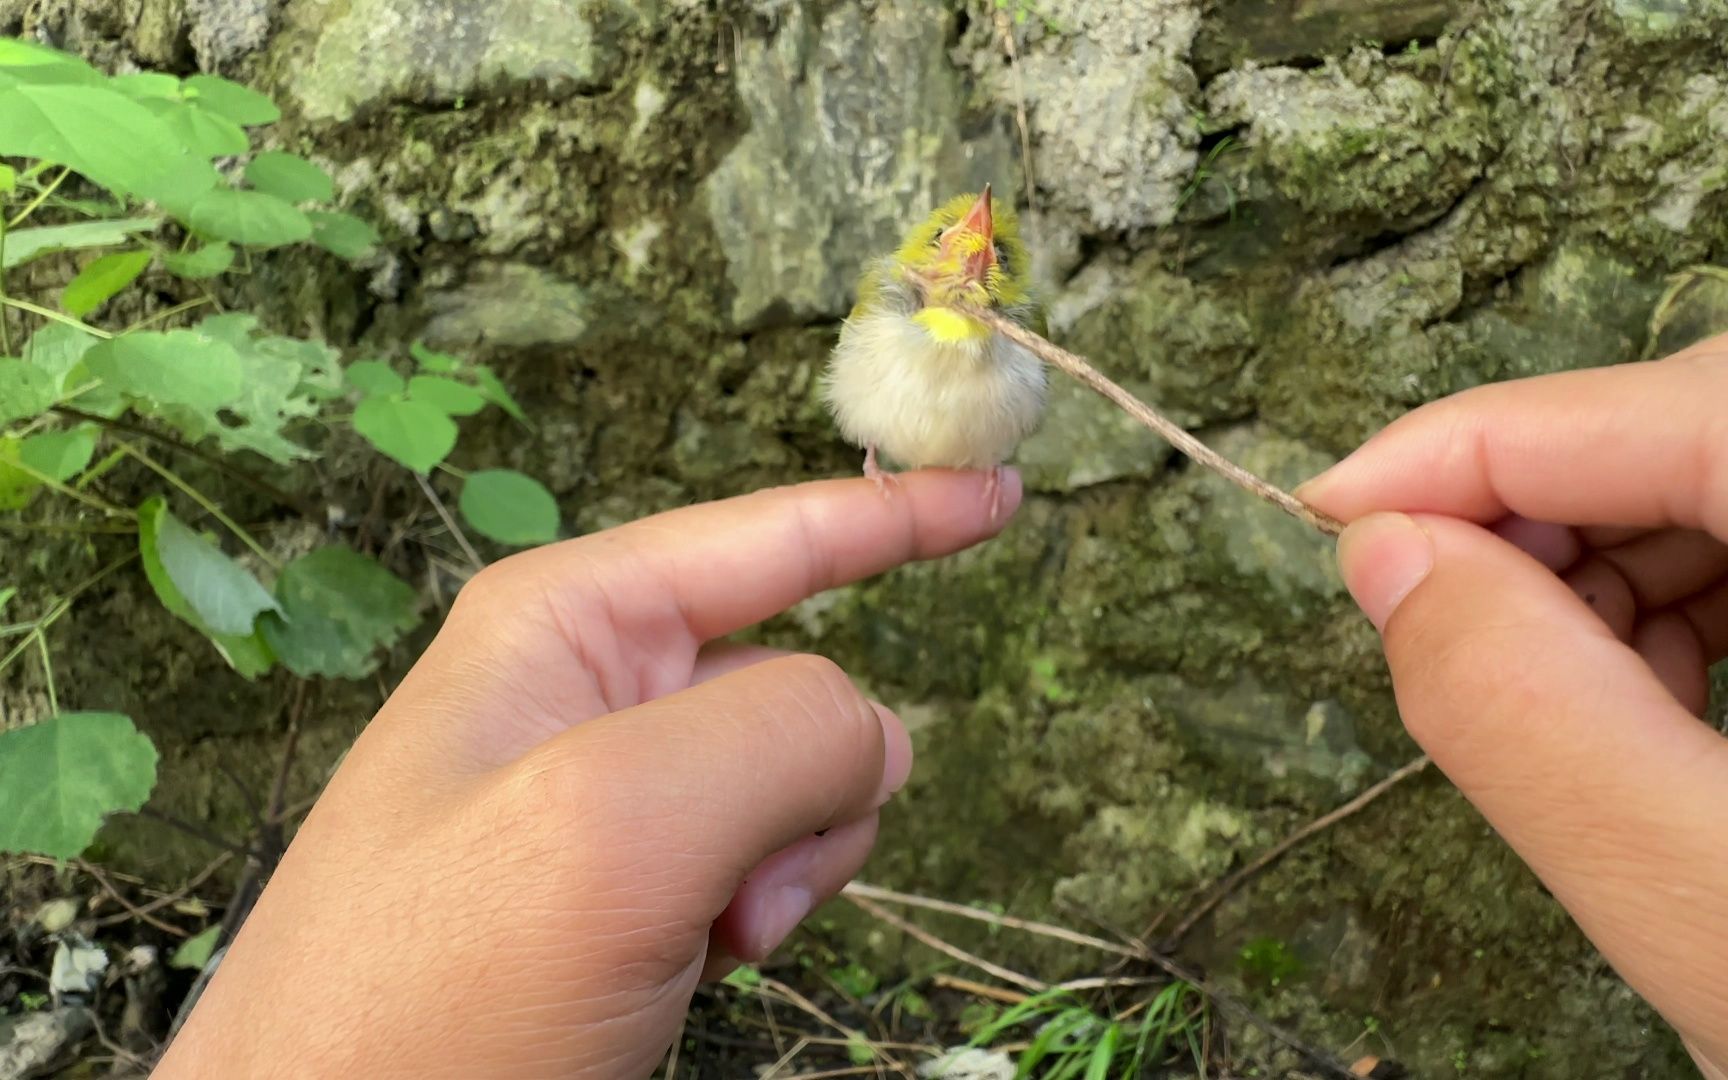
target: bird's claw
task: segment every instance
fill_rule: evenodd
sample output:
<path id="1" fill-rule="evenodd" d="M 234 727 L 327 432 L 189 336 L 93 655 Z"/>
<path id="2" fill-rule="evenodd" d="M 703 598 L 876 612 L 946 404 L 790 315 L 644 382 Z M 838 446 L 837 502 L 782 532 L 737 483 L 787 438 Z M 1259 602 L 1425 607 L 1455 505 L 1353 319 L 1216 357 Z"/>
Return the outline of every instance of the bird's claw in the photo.
<path id="1" fill-rule="evenodd" d="M 994 525 L 1000 518 L 1003 481 L 1003 468 L 1000 464 L 988 470 L 986 474 L 984 488 L 984 497 L 989 501 L 989 522 Z"/>
<path id="2" fill-rule="evenodd" d="M 870 445 L 867 449 L 863 470 L 864 476 L 873 482 L 879 494 L 885 499 L 891 498 L 893 489 L 897 483 L 897 478 L 891 473 L 881 468 L 876 458 L 876 450 L 874 445 Z"/>

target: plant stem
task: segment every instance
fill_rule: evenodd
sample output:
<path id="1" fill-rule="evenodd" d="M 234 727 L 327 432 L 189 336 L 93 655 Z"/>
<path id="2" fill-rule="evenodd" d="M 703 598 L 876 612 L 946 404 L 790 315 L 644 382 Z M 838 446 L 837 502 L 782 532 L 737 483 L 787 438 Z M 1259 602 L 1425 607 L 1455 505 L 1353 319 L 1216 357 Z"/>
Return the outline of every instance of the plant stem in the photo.
<path id="1" fill-rule="evenodd" d="M 318 524 L 324 524 L 325 515 L 304 503 L 298 498 L 216 455 L 202 450 L 163 432 L 118 418 L 110 418 L 86 412 L 67 405 L 54 405 L 52 411 L 67 417 L 97 424 L 109 429 L 144 437 L 203 462 L 232 478 L 254 488 L 283 506 Z"/>
<path id="2" fill-rule="evenodd" d="M 47 614 L 35 621 L 33 634 L 28 635 L 0 660 L 0 672 L 4 671 L 30 644 L 33 637 L 43 633 L 68 611 L 79 596 L 114 572 L 138 557 L 138 552 L 134 550 L 108 564 L 83 581 L 53 603 Z"/>
<path id="3" fill-rule="evenodd" d="M 68 167 L 62 169 L 58 175 L 46 186 L 42 189 L 32 201 L 24 206 L 22 210 L 6 224 L 6 228 L 16 228 L 31 216 L 61 185 L 67 178 L 72 170 Z"/>
<path id="4" fill-rule="evenodd" d="M 138 449 L 122 441 L 118 445 L 134 458 L 156 473 L 190 498 L 237 537 L 262 561 L 274 571 L 279 571 L 282 567 L 252 535 L 224 512 L 210 499 L 171 470 L 155 461 Z"/>
<path id="5" fill-rule="evenodd" d="M 39 627 L 33 635 L 39 650 L 48 700 L 51 715 L 58 715 L 59 711 L 51 658 L 49 654 L 43 630 Z"/>
<path id="6" fill-rule="evenodd" d="M 214 302 L 211 297 L 202 297 L 181 303 L 147 317 L 125 328 L 121 333 L 125 335 L 173 317 L 174 316 Z"/>
<path id="7" fill-rule="evenodd" d="M 1344 529 L 1343 523 L 1305 504 L 1283 490 L 1226 459 L 1097 370 L 1083 358 L 1056 345 L 999 313 L 967 302 L 952 302 L 949 306 L 985 324 L 1114 403 L 1136 421 L 1166 439 L 1174 447 L 1205 468 L 1329 536 L 1338 536 Z"/>
<path id="8" fill-rule="evenodd" d="M 0 295 L 0 304 L 28 312 L 73 327 L 91 335 L 103 339 L 112 339 L 115 335 L 111 332 L 97 328 L 65 314 L 25 301 Z"/>
<path id="9" fill-rule="evenodd" d="M 7 227 L 4 221 L 0 220 L 0 301 L 5 299 L 4 282 L 4 264 L 5 243 Z M 4 312 L 0 310 L 0 356 L 9 356 L 11 352 L 9 336 Z M 3 214 L 0 214 L 0 219 L 3 219 Z"/>
<path id="10" fill-rule="evenodd" d="M 483 569 L 486 565 L 476 551 L 427 479 L 419 473 L 414 473 L 415 477 L 423 492 L 432 504 L 448 530 L 453 536 L 476 571 Z"/>
<path id="11" fill-rule="evenodd" d="M 23 473 L 43 486 L 107 514 L 135 521 L 137 514 L 131 510 L 116 506 L 92 494 L 68 486 L 18 460 L 7 462 L 7 467 Z"/>

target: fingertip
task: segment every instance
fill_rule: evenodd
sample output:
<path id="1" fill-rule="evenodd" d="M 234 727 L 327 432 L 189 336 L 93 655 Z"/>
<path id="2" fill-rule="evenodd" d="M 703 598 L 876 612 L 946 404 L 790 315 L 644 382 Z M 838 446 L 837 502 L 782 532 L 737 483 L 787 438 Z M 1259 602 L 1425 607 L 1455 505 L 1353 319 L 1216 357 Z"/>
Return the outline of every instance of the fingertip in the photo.
<path id="1" fill-rule="evenodd" d="M 870 702 L 883 728 L 883 776 L 876 803 L 877 808 L 884 804 L 905 785 L 910 775 L 913 763 L 913 748 L 909 732 L 897 715 L 879 702 Z"/>

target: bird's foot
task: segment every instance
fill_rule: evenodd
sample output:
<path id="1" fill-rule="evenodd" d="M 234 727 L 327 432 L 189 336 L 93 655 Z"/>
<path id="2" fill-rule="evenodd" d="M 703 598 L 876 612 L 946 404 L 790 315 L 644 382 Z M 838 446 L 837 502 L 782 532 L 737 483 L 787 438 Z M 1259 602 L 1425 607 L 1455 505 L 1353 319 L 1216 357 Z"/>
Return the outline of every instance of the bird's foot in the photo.
<path id="1" fill-rule="evenodd" d="M 874 483 L 880 495 L 885 499 L 890 498 L 894 487 L 898 482 L 895 475 L 883 469 L 877 461 L 875 445 L 871 444 L 867 448 L 863 469 L 864 476 Z"/>

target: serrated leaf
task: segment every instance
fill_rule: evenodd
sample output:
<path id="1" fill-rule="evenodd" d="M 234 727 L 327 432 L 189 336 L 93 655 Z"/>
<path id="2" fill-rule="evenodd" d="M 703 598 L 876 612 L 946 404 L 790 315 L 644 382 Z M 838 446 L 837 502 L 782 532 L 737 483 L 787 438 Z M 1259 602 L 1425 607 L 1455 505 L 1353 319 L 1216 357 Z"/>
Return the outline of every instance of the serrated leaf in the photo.
<path id="1" fill-rule="evenodd" d="M 449 415 L 460 416 L 472 415 L 483 409 L 487 403 L 486 397 L 473 387 L 449 378 L 433 375 L 415 375 L 407 383 L 407 393 L 410 400 L 425 401 Z"/>
<path id="2" fill-rule="evenodd" d="M 6 233 L 4 258 L 0 269 L 6 269 L 23 264 L 39 256 L 57 251 L 112 246 L 128 242 L 136 234 L 154 231 L 160 224 L 160 219 L 152 217 L 131 218 L 22 229 Z"/>
<path id="3" fill-rule="evenodd" d="M 192 92 L 199 105 L 223 116 L 233 122 L 248 127 L 272 123 L 280 119 L 280 110 L 269 97 L 257 91 L 217 76 L 201 74 L 192 76 L 185 80 L 185 87 Z"/>
<path id="4" fill-rule="evenodd" d="M 477 386 L 487 399 L 501 408 L 510 416 L 526 426 L 529 422 L 527 417 L 504 384 L 488 366 L 477 366 L 474 372 Z"/>
<path id="5" fill-rule="evenodd" d="M 261 248 L 276 247 L 309 239 L 312 234 L 312 224 L 306 215 L 288 203 L 265 193 L 221 188 L 204 193 L 191 207 L 188 214 L 188 225 L 201 236 Z"/>
<path id="6" fill-rule="evenodd" d="M 140 103 L 105 86 L 24 84 L 0 91 L 0 156 L 33 157 L 64 165 L 115 193 L 152 200 L 177 212 L 217 186 L 218 176 L 207 160 L 193 154 L 178 135 Z"/>
<path id="7" fill-rule="evenodd" d="M 253 188 L 292 203 L 330 201 L 334 196 L 334 185 L 329 175 L 315 164 L 297 155 L 280 151 L 266 151 L 257 155 L 245 168 L 245 179 Z"/>
<path id="8" fill-rule="evenodd" d="M 0 733 L 0 851 L 35 853 L 61 859 L 75 858 L 88 847 L 107 815 L 141 808 L 155 784 L 157 753 L 149 738 L 138 731 L 128 717 L 116 713 L 86 712 L 61 714 L 38 723 Z"/>
<path id="9" fill-rule="evenodd" d="M 97 433 L 94 427 L 82 426 L 68 430 L 42 433 L 25 437 L 18 450 L 20 460 L 27 466 L 58 481 L 64 481 L 83 471 L 89 464 L 97 442 Z"/>
<path id="10" fill-rule="evenodd" d="M 417 341 L 410 345 L 410 354 L 424 371 L 437 374 L 448 374 L 458 371 L 463 365 L 462 359 L 454 355 L 430 349 L 421 342 Z"/>
<path id="11" fill-rule="evenodd" d="M 282 464 L 315 456 L 310 450 L 290 441 L 281 433 L 289 420 L 314 414 L 318 410 L 315 391 L 340 377 L 335 374 L 339 353 L 324 344 L 277 336 L 247 337 L 236 346 L 243 368 L 242 395 L 229 409 L 243 421 L 237 425 L 224 425 L 216 430 L 224 449 L 248 449 Z"/>
<path id="12" fill-rule="evenodd" d="M 183 406 L 208 415 L 238 399 L 242 388 L 242 364 L 232 345 L 192 330 L 176 330 L 167 332 L 135 332 L 98 343 L 85 354 L 84 363 L 92 374 L 126 395 L 160 406 Z"/>
<path id="13" fill-rule="evenodd" d="M 533 478 L 512 470 L 494 469 L 470 473 L 465 480 L 459 501 L 459 509 L 465 520 L 478 532 L 501 543 L 517 546 L 545 543 L 558 539 L 559 514 L 555 498 L 546 488 Z"/>
<path id="14" fill-rule="evenodd" d="M 386 362 L 378 360 L 362 360 L 349 365 L 344 371 L 344 376 L 348 384 L 368 395 L 388 396 L 402 393 L 406 387 L 405 381 Z"/>
<path id="15" fill-rule="evenodd" d="M 363 258 L 373 251 L 380 239 L 375 229 L 363 220 L 344 212 L 312 210 L 306 213 L 313 227 L 312 240 L 319 246 L 341 258 L 352 260 Z"/>
<path id="16" fill-rule="evenodd" d="M 139 102 L 160 119 L 195 153 L 208 158 L 229 157 L 245 154 L 252 144 L 243 128 L 220 114 L 190 102 L 145 96 Z"/>
<path id="17" fill-rule="evenodd" d="M 218 922 L 181 943 L 170 956 L 169 965 L 177 968 L 200 971 L 207 965 L 223 926 Z"/>
<path id="18" fill-rule="evenodd" d="M 17 358 L 0 358 L 0 424 L 37 415 L 54 403 L 57 387 L 52 377 L 40 369 Z"/>
<path id="19" fill-rule="evenodd" d="M 201 625 L 217 636 L 242 637 L 252 634 L 257 616 L 262 612 L 279 610 L 276 601 L 249 571 L 174 516 L 159 496 L 148 500 L 139 511 L 140 539 L 153 547 L 155 558 L 180 596 L 186 601 Z"/>
<path id="20" fill-rule="evenodd" d="M 235 249 L 227 242 L 216 241 L 192 251 L 177 253 L 166 256 L 163 260 L 165 268 L 180 277 L 195 280 L 201 280 L 215 277 L 230 269 L 235 259 Z"/>
<path id="21" fill-rule="evenodd" d="M 260 628 L 266 641 L 290 671 L 304 678 L 319 676 L 361 678 L 377 666 L 376 649 L 394 643 L 403 633 L 417 625 L 416 591 L 373 560 L 340 545 L 318 549 L 286 566 L 277 580 L 276 592 L 282 611 L 261 617 Z"/>
<path id="22" fill-rule="evenodd" d="M 138 278 L 151 263 L 152 253 L 148 251 L 132 251 L 102 256 L 87 264 L 62 292 L 61 306 L 67 313 L 80 318 L 96 310 Z"/>
<path id="23" fill-rule="evenodd" d="M 417 473 L 425 474 L 443 460 L 454 447 L 458 434 L 456 424 L 442 411 L 424 402 L 375 397 L 367 397 L 357 406 L 352 421 L 355 430 L 373 444 L 376 449 Z"/>

